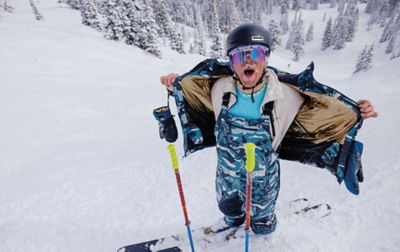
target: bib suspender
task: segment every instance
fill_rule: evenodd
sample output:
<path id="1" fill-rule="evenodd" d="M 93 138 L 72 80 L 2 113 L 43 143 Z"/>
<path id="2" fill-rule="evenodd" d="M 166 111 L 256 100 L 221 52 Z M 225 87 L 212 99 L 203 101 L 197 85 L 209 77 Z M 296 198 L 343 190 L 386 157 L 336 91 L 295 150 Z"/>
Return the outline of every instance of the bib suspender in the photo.
<path id="1" fill-rule="evenodd" d="M 270 122 L 272 130 L 272 139 L 275 135 L 274 122 L 273 111 L 274 105 L 274 101 L 272 101 L 267 103 L 263 106 L 262 113 L 264 115 L 268 115 L 270 119 Z M 223 94 L 222 102 L 222 106 L 226 108 L 228 108 L 231 93 L 229 92 L 227 92 Z"/>

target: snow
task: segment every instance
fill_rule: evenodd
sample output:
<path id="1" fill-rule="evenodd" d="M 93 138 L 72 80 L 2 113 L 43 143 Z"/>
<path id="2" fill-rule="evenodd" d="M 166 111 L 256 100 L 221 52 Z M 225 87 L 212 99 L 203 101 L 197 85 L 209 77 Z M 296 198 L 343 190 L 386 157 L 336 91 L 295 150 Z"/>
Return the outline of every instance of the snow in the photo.
<path id="1" fill-rule="evenodd" d="M 0 13 L 0 210 L 0 251 L 114 251 L 121 246 L 174 233 L 185 233 L 185 228 L 174 176 L 165 143 L 158 138 L 158 127 L 151 110 L 166 103 L 166 94 L 159 82 L 159 75 L 171 72 L 184 73 L 204 58 L 196 55 L 181 55 L 162 47 L 163 59 L 158 59 L 134 47 L 103 39 L 101 34 L 81 24 L 79 13 L 53 1 L 41 1 L 37 7 L 45 19 L 36 22 L 27 0 L 8 0 L 9 4 L 15 7 L 14 13 Z M 271 56 L 270 65 L 293 72 L 302 71 L 310 61 L 316 62 L 315 75 L 318 80 L 334 87 L 355 99 L 366 98 L 372 100 L 379 113 L 379 118 L 366 120 L 358 138 L 366 144 L 363 159 L 365 178 L 358 198 L 347 192 L 344 185 L 338 186 L 334 177 L 325 171 L 286 161 L 281 162 L 281 189 L 277 207 L 292 199 L 306 197 L 316 203 L 329 203 L 334 210 L 329 217 L 322 219 L 295 217 L 278 219 L 278 229 L 267 242 L 254 243 L 253 251 L 400 251 L 400 182 L 400 155 L 397 147 L 400 137 L 397 133 L 400 126 L 399 105 L 400 86 L 397 82 L 400 59 L 389 60 L 389 55 L 384 54 L 385 45 L 378 44 L 381 28 L 375 27 L 371 33 L 366 31 L 367 16 L 361 10 L 359 27 L 354 42 L 347 44 L 344 50 L 321 52 L 319 48 L 326 22 L 322 22 L 323 13 L 327 11 L 327 19 L 336 12 L 323 4 L 320 11 L 304 11 L 305 28 L 314 21 L 314 41 L 305 47 L 306 55 L 298 62 L 290 61 L 293 56 L 289 51 L 280 48 Z M 214 184 L 216 158 L 214 149 L 210 148 L 180 159 L 181 173 L 190 219 L 194 228 L 213 223 L 221 216 L 216 205 Z M 356 59 L 365 44 L 375 42 L 374 67 L 368 71 L 352 75 Z M 243 241 L 235 241 L 219 251 L 243 251 Z M 178 155 L 183 156 L 181 137 L 177 143 Z"/>

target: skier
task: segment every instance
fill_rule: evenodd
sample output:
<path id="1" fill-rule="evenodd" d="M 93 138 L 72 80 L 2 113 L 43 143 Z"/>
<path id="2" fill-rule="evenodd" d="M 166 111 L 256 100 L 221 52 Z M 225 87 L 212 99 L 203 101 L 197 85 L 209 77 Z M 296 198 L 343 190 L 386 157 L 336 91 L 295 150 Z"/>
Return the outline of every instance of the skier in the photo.
<path id="1" fill-rule="evenodd" d="M 181 120 L 183 124 L 185 137 L 185 148 L 191 152 L 215 144 L 209 138 L 215 137 L 218 161 L 216 176 L 216 186 L 218 206 L 225 217 L 213 226 L 213 230 L 221 230 L 243 224 L 245 217 L 246 176 L 244 143 L 251 142 L 256 144 L 256 165 L 253 175 L 253 188 L 251 227 L 254 233 L 267 235 L 275 231 L 277 220 L 274 212 L 280 186 L 280 171 L 278 155 L 283 140 L 286 135 L 294 135 L 287 131 L 291 125 L 300 124 L 295 119 L 304 108 L 311 110 L 316 106 L 315 99 L 310 99 L 291 83 L 280 80 L 273 68 L 267 68 L 270 51 L 271 41 L 268 31 L 261 26 L 253 24 L 243 24 L 232 30 L 227 37 L 226 46 L 231 74 L 227 74 L 215 61 L 207 61 L 183 76 L 172 73 L 161 77 L 161 83 L 171 92 L 175 92 Z M 357 114 L 348 106 L 340 111 L 345 110 L 346 123 L 333 125 L 338 129 L 334 131 L 329 127 L 328 135 L 318 141 L 323 143 L 324 148 L 317 162 L 313 154 L 299 156 L 293 146 L 297 145 L 304 150 L 312 147 L 301 142 L 290 142 L 290 153 L 296 153 L 295 158 L 291 156 L 284 158 L 292 160 L 300 160 L 304 163 L 317 163 L 317 166 L 327 168 L 341 180 L 345 177 L 334 169 L 339 161 L 339 146 L 343 145 L 346 132 L 357 123 Z M 377 117 L 378 115 L 370 101 L 361 99 L 358 103 L 362 118 Z M 192 75 L 205 77 L 205 84 L 200 83 L 199 78 L 190 79 Z M 215 132 L 209 132 L 208 128 L 214 128 L 211 119 L 215 119 Z M 180 85 L 174 89 L 174 83 L 178 77 Z M 331 103 L 336 98 L 325 98 Z M 361 170 L 352 171 L 359 176 Z M 208 118 L 210 111 L 215 118 Z M 318 102 L 325 102 L 317 96 Z M 180 98 L 181 92 L 186 102 Z M 322 134 L 314 134 L 316 139 Z M 336 91 L 328 89 L 331 94 Z M 216 70 L 222 73 L 215 74 Z M 303 134 L 302 138 L 308 137 Z M 287 76 L 282 74 L 281 78 Z"/>

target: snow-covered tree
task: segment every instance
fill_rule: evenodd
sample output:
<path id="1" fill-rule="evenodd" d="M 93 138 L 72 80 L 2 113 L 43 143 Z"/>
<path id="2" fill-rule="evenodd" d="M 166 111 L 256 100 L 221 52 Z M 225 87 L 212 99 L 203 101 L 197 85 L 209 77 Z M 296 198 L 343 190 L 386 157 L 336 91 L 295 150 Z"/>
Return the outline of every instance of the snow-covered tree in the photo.
<path id="1" fill-rule="evenodd" d="M 327 23 L 324 33 L 322 41 L 321 50 L 325 50 L 331 45 L 332 41 L 332 19 L 330 18 Z"/>
<path id="2" fill-rule="evenodd" d="M 280 26 L 281 28 L 282 34 L 286 34 L 288 32 L 289 28 L 288 14 L 287 10 L 286 12 L 282 14 L 280 22 Z"/>
<path id="3" fill-rule="evenodd" d="M 388 54 L 393 53 L 394 46 L 397 39 L 397 38 L 393 36 L 393 37 L 390 38 L 386 48 L 385 53 Z"/>
<path id="4" fill-rule="evenodd" d="M 306 41 L 309 42 L 313 40 L 313 32 L 314 28 L 313 23 L 311 23 L 307 32 L 306 37 Z"/>
<path id="5" fill-rule="evenodd" d="M 301 58 L 300 57 L 304 55 L 304 50 L 303 48 L 305 43 L 304 38 L 304 31 L 303 24 L 302 20 L 299 20 L 298 24 L 296 26 L 294 31 L 294 35 L 292 47 L 292 51 L 294 55 L 293 61 L 297 61 Z"/>
<path id="6" fill-rule="evenodd" d="M 326 17 L 327 15 L 325 11 L 323 17 L 322 21 L 325 22 L 326 21 Z"/>
<path id="7" fill-rule="evenodd" d="M 218 33 L 216 36 L 214 36 L 210 49 L 211 49 L 210 53 L 210 57 L 213 58 L 219 59 L 224 58 L 225 54 L 224 53 L 223 46 L 223 42 L 221 37 Z"/>
<path id="8" fill-rule="evenodd" d="M 240 16 L 237 8 L 235 4 L 234 0 L 221 0 L 223 1 L 219 1 L 220 5 L 218 8 L 219 26 L 222 32 L 227 33 L 240 24 L 241 22 Z"/>
<path id="9" fill-rule="evenodd" d="M 122 21 L 123 33 L 123 39 L 127 44 L 132 45 L 139 46 L 137 47 L 144 49 L 143 44 L 147 37 L 146 33 L 144 29 L 142 29 L 143 25 L 143 14 L 144 6 L 142 1 L 134 0 L 121 0 L 121 13 L 120 11 Z"/>
<path id="10" fill-rule="evenodd" d="M 271 51 L 274 51 L 276 47 L 276 46 L 281 45 L 280 30 L 278 25 L 273 18 L 269 24 L 268 30 L 271 38 Z"/>
<path id="11" fill-rule="evenodd" d="M 1 8 L 5 11 L 11 13 L 12 13 L 14 8 L 12 6 L 7 3 L 7 0 L 3 0 L 3 5 L 0 4 L 0 8 Z M 1 19 L 1 15 L 0 17 Z"/>
<path id="12" fill-rule="evenodd" d="M 266 2 L 265 10 L 266 14 L 268 14 L 269 15 L 273 13 L 273 0 L 266 0 L 265 4 Z"/>
<path id="13" fill-rule="evenodd" d="M 366 13 L 370 13 L 374 10 L 372 9 L 376 9 L 377 8 L 378 0 L 368 0 L 365 10 Z"/>
<path id="14" fill-rule="evenodd" d="M 195 52 L 200 54 L 201 55 L 206 56 L 206 43 L 205 36 L 204 27 L 201 14 L 200 11 L 200 10 L 196 5 L 195 10 L 195 30 L 196 28 L 195 38 L 194 42 Z"/>
<path id="15" fill-rule="evenodd" d="M 208 0 L 207 3 L 207 8 L 206 17 L 207 23 L 208 33 L 211 38 L 214 38 L 215 36 L 219 36 L 219 23 L 217 9 L 216 0 Z"/>
<path id="16" fill-rule="evenodd" d="M 296 11 L 297 11 L 304 7 L 303 5 L 303 3 L 304 5 L 303 0 L 292 0 L 292 9 Z"/>
<path id="17" fill-rule="evenodd" d="M 400 40 L 398 39 L 397 38 L 394 42 L 391 59 L 394 59 L 400 57 Z"/>
<path id="18" fill-rule="evenodd" d="M 123 26 L 123 9 L 121 0 L 106 0 L 108 1 L 104 3 L 104 12 L 103 27 L 102 29 L 104 33 L 104 37 L 107 39 L 114 40 L 120 40 L 123 36 L 124 27 Z"/>
<path id="19" fill-rule="evenodd" d="M 157 34 L 157 30 L 155 21 L 154 14 L 152 7 L 149 2 L 149 0 L 143 0 L 144 6 L 144 13 L 142 22 L 142 28 L 145 32 L 145 40 L 143 40 L 141 44 L 142 46 L 141 48 L 157 57 L 161 58 L 161 52 L 159 48 L 159 44 L 157 39 L 158 35 Z"/>
<path id="20" fill-rule="evenodd" d="M 289 5 L 289 0 L 282 0 L 280 4 L 280 14 L 282 15 L 286 13 L 288 13 Z"/>
<path id="21" fill-rule="evenodd" d="M 345 39 L 347 35 L 347 26 L 346 17 L 344 16 L 339 16 L 335 23 L 335 25 L 332 34 L 332 39 L 333 49 L 337 50 L 341 49 L 345 47 Z"/>
<path id="22" fill-rule="evenodd" d="M 355 33 L 357 29 L 357 24 L 358 14 L 354 14 L 354 16 L 353 17 L 349 16 L 347 16 L 345 20 L 346 22 L 347 33 L 345 36 L 345 41 L 347 42 L 351 42 L 353 39 L 355 35 Z"/>
<path id="23" fill-rule="evenodd" d="M 394 12 L 392 13 L 390 18 L 386 24 L 386 26 L 385 26 L 382 34 L 380 40 L 381 43 L 389 40 L 394 36 L 399 33 L 400 29 L 400 4 L 398 4 Z"/>
<path id="24" fill-rule="evenodd" d="M 186 20 L 187 16 L 187 10 L 185 6 L 185 4 L 183 0 L 169 0 L 170 9 L 169 7 L 170 14 L 171 18 L 172 16 L 172 21 L 184 24 Z"/>
<path id="25" fill-rule="evenodd" d="M 288 49 L 292 50 L 293 39 L 294 41 L 294 35 L 296 28 L 296 27 L 298 24 L 297 18 L 298 12 L 297 13 L 296 11 L 295 16 L 291 24 L 291 27 L 290 27 L 288 39 L 285 48 Z"/>
<path id="26" fill-rule="evenodd" d="M 318 10 L 319 4 L 319 0 L 310 0 L 310 4 L 309 2 L 310 8 L 312 10 Z"/>
<path id="27" fill-rule="evenodd" d="M 258 6 L 260 2 L 256 2 L 254 3 L 258 3 L 258 5 L 257 4 L 254 10 L 253 9 L 254 15 L 252 16 L 253 18 L 253 22 L 260 25 L 262 24 L 262 14 L 261 7 Z"/>
<path id="28" fill-rule="evenodd" d="M 330 0 L 330 8 L 336 8 L 336 4 L 337 0 Z"/>
<path id="29" fill-rule="evenodd" d="M 34 1 L 35 0 L 30 0 L 30 4 L 34 15 L 37 21 L 38 20 L 42 20 L 43 18 L 43 17 L 39 12 Z"/>
<path id="30" fill-rule="evenodd" d="M 79 4 L 80 6 L 79 0 L 66 0 L 65 3 L 71 7 L 73 9 L 79 10 Z"/>
<path id="31" fill-rule="evenodd" d="M 155 17 L 155 19 L 158 29 L 157 31 L 159 36 L 162 37 L 167 38 L 171 38 L 172 28 L 172 21 L 168 13 L 169 13 L 167 5 L 165 1 L 166 0 L 155 0 L 157 1 L 153 1 L 153 9 Z"/>
<path id="32" fill-rule="evenodd" d="M 182 34 L 179 34 L 181 33 L 177 31 L 177 29 L 173 31 L 172 30 L 170 41 L 170 45 L 171 49 L 177 51 L 178 53 L 185 54 L 184 48 L 183 45 L 183 41 Z"/>
<path id="33" fill-rule="evenodd" d="M 98 9 L 97 4 L 95 0 L 81 0 L 80 7 L 81 16 L 82 20 L 82 24 L 87 25 L 99 31 L 101 31 L 101 25 L 99 19 Z"/>
<path id="34" fill-rule="evenodd" d="M 357 63 L 356 64 L 354 73 L 356 73 L 360 71 L 364 71 L 371 67 L 372 63 L 373 52 L 374 46 L 372 45 L 370 46 L 366 45 L 365 47 L 358 57 Z"/>
<path id="35" fill-rule="evenodd" d="M 343 14 L 346 2 L 346 0 L 338 0 L 338 9 L 339 15 Z"/>

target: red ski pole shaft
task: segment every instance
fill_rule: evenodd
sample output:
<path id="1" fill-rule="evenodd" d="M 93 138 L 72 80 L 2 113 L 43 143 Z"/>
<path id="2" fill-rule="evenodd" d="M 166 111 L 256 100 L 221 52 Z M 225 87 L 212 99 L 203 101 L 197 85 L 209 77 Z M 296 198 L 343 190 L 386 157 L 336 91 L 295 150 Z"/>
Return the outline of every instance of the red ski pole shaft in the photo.
<path id="1" fill-rule="evenodd" d="M 171 144 L 168 147 L 172 163 L 172 167 L 174 170 L 180 198 L 182 208 L 184 216 L 185 221 L 185 225 L 187 229 L 188 236 L 191 249 L 192 252 L 195 252 L 194 244 L 192 236 L 192 231 L 190 226 L 190 222 L 187 211 L 185 199 L 183 191 L 179 169 L 178 161 L 175 148 L 175 145 Z"/>
<path id="2" fill-rule="evenodd" d="M 248 172 L 247 174 L 246 185 L 246 212 L 245 225 L 245 229 L 247 232 L 250 228 L 250 222 L 251 208 L 252 190 L 252 172 Z"/>
<path id="3" fill-rule="evenodd" d="M 245 233 L 245 252 L 249 252 L 249 247 L 250 227 L 251 212 L 252 194 L 252 177 L 253 171 L 255 167 L 255 147 L 256 147 L 254 143 L 247 143 L 245 144 L 246 154 L 246 168 L 247 172 L 246 185 L 246 200 Z"/>
<path id="4" fill-rule="evenodd" d="M 176 179 L 177 184 L 180 197 L 182 207 L 185 220 L 185 225 L 189 225 L 190 223 L 187 211 L 185 199 L 182 185 L 180 176 L 179 169 L 175 169 L 175 173 Z"/>

